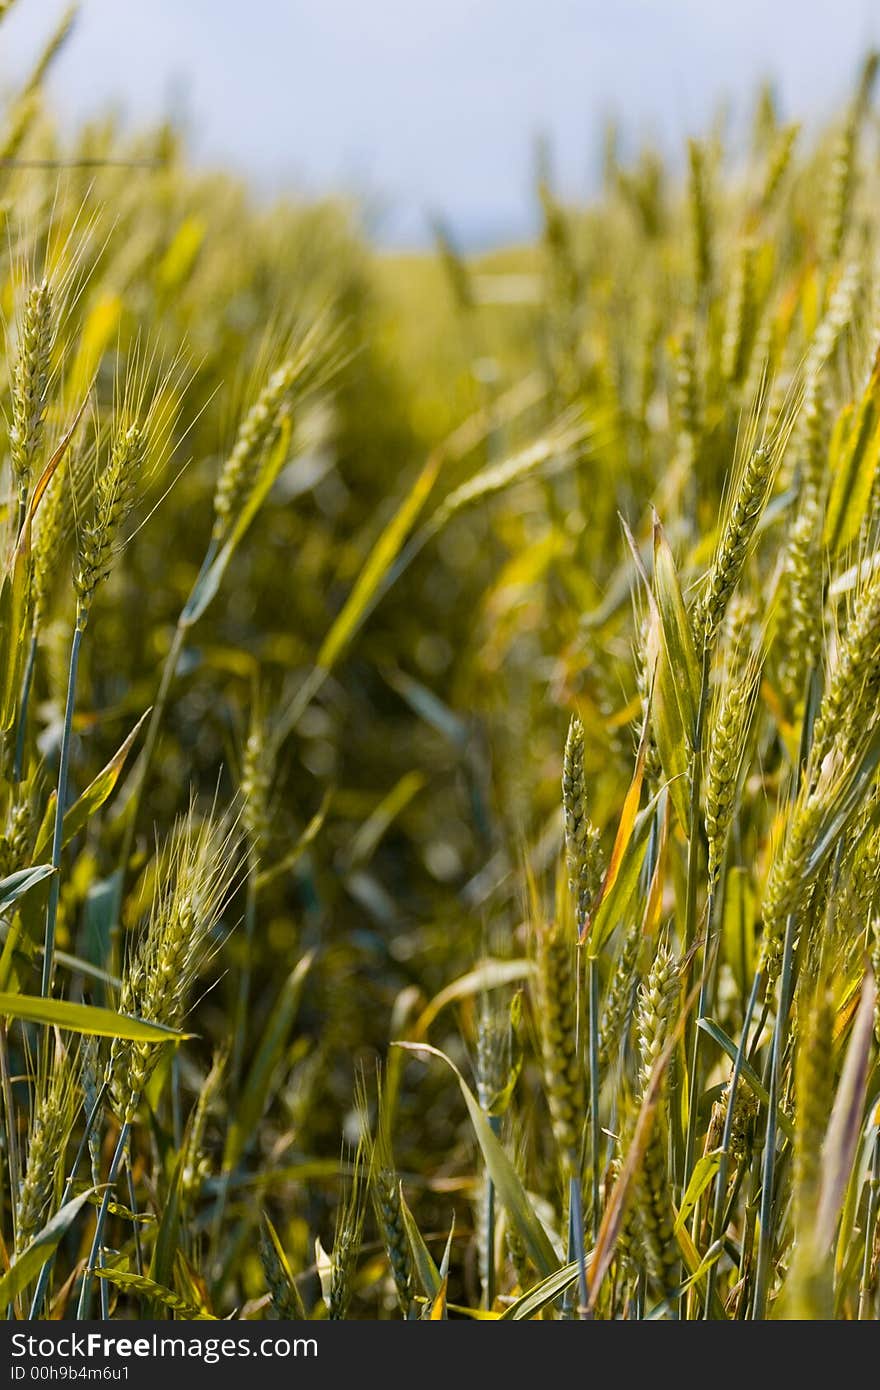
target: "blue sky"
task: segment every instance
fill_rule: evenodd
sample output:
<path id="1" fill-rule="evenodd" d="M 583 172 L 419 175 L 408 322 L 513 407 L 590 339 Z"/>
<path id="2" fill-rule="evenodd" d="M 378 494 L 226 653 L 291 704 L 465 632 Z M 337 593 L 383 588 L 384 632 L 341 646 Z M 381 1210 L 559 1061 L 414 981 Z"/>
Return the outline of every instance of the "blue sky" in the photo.
<path id="1" fill-rule="evenodd" d="M 571 192 L 595 185 L 602 118 L 612 112 L 634 140 L 647 134 L 665 149 L 679 149 L 686 134 L 705 130 L 720 97 L 729 97 L 734 116 L 763 75 L 773 75 L 785 112 L 810 121 L 830 112 L 846 90 L 862 51 L 880 36 L 880 7 L 872 0 L 549 0 L 83 0 L 77 28 L 52 77 L 51 90 L 60 114 L 73 119 L 116 105 L 133 124 L 177 108 L 186 114 L 194 160 L 233 167 L 266 193 L 289 187 L 314 191 L 342 187 L 362 193 L 379 216 L 376 235 L 387 244 L 417 244 L 425 238 L 425 212 L 441 211 L 466 242 L 479 245 L 523 234 L 535 213 L 530 180 L 535 136 L 548 135 L 560 181 Z M 21 0 L 0 31 L 0 82 L 12 83 L 63 6 L 63 0 Z"/>

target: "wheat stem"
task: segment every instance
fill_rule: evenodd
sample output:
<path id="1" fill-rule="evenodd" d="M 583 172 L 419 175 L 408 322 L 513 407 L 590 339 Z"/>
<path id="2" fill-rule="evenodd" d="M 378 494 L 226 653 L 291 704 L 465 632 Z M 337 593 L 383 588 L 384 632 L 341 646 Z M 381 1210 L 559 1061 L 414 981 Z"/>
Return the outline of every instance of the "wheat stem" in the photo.
<path id="1" fill-rule="evenodd" d="M 870 1304 L 872 1299 L 872 1269 L 880 1203 L 880 1124 L 878 1124 L 873 1147 L 873 1154 L 870 1174 L 868 1180 L 868 1204 L 865 1221 L 864 1251 L 861 1270 L 858 1315 L 858 1320 L 869 1320 L 871 1316 Z"/>
<path id="2" fill-rule="evenodd" d="M 579 1271 L 580 1306 L 586 1308 L 586 1271 L 583 1235 L 583 1195 L 581 1177 L 583 1166 L 582 1146 L 571 1143 L 568 1157 L 569 1174 L 568 1193 L 568 1228 L 566 1257 L 568 1263 L 578 1262 Z M 573 1055 L 576 1066 L 581 1058 L 581 1024 L 583 993 L 581 973 L 583 954 L 578 948 L 574 958 L 573 984 L 574 996 L 574 1044 Z M 571 1286 L 567 1291 L 562 1303 L 562 1316 L 571 1319 L 575 1291 Z"/>
<path id="3" fill-rule="evenodd" d="M 13 772 L 13 780 L 16 784 L 21 782 L 24 762 L 28 707 L 34 674 L 37 648 L 37 637 L 35 632 L 30 641 L 23 679 L 19 713 L 16 732 Z"/>
<path id="4" fill-rule="evenodd" d="M 7 1026 L 5 1020 L 0 1025 L 0 1086 L 2 1090 L 5 1119 L 5 1132 L 10 1185 L 11 1212 L 13 1239 L 13 1247 L 17 1246 L 17 1197 L 20 1187 L 20 1164 L 16 1118 L 9 1066 Z"/>
<path id="5" fill-rule="evenodd" d="M 83 1275 L 76 1318 L 81 1321 L 89 1316 L 92 1289 L 94 1276 L 101 1254 L 104 1230 L 110 1205 L 121 1166 L 124 1161 L 131 1127 L 130 1122 L 125 1121 L 122 1125 L 111 1163 L 107 1181 L 97 1219 L 94 1235 L 86 1268 Z"/>
<path id="6" fill-rule="evenodd" d="M 106 1079 L 100 1087 L 91 1106 L 69 1175 L 66 1180 L 63 1194 L 60 1205 L 63 1207 L 71 1198 L 77 1173 L 87 1148 L 96 1123 L 102 1109 L 108 1086 Z M 45 1297 L 54 1261 L 54 1254 L 42 1267 L 29 1312 L 29 1318 L 33 1320 L 39 1317 Z"/>
<path id="7" fill-rule="evenodd" d="M 485 1230 L 484 1261 L 485 1281 L 484 1296 L 486 1309 L 491 1310 L 494 1306 L 496 1293 L 495 1242 L 496 1220 L 495 1185 L 488 1171 L 485 1176 L 484 1213 Z M 488 1120 L 489 1125 L 496 1138 L 500 1133 L 500 1117 L 489 1115 Z"/>
<path id="8" fill-rule="evenodd" d="M 40 995 L 47 998 L 51 993 L 54 970 L 54 957 L 57 914 L 60 896 L 60 869 L 63 841 L 63 825 L 67 799 L 68 776 L 79 656 L 85 625 L 85 618 L 80 607 L 72 638 L 65 710 L 60 751 L 51 862 L 55 871 L 50 882 L 45 931 L 43 964 Z"/>
<path id="9" fill-rule="evenodd" d="M 702 951 L 700 985 L 697 1007 L 696 1025 L 693 1033 L 688 1090 L 688 1117 L 686 1134 L 683 1183 L 687 1184 L 691 1175 L 695 1148 L 700 1088 L 700 1072 L 702 1029 L 699 1024 L 707 1015 L 710 984 L 720 933 L 713 940 L 711 935 L 715 911 L 715 893 L 710 887 L 706 915 L 706 940 Z M 694 1236 L 699 1222 L 699 1202 L 694 1209 Z"/>
<path id="10" fill-rule="evenodd" d="M 781 1078 L 782 1054 L 785 1044 L 787 1019 L 790 1005 L 796 931 L 796 914 L 792 913 L 787 918 L 779 993 L 779 1001 L 774 1027 L 769 1068 L 769 1096 L 765 1145 L 763 1159 L 758 1251 L 753 1302 L 753 1320 L 763 1320 L 766 1316 L 774 1233 L 773 1224 L 777 1152 L 778 1110 Z"/>
<path id="11" fill-rule="evenodd" d="M 762 984 L 762 973 L 760 967 L 755 973 L 745 1012 L 728 1090 L 727 1108 L 722 1136 L 719 1166 L 715 1182 L 715 1198 L 711 1233 L 713 1246 L 719 1240 L 723 1229 L 730 1160 L 730 1148 L 735 1115 L 736 1098 L 747 1051 L 752 1019 Z M 707 1278 L 705 1317 L 710 1318 L 717 1277 L 717 1262 L 710 1267 Z"/>
<path id="12" fill-rule="evenodd" d="M 696 936 L 697 904 L 699 879 L 700 823 L 700 802 L 702 787 L 703 745 L 709 693 L 710 649 L 707 643 L 703 651 L 699 700 L 697 709 L 692 751 L 688 843 L 687 877 L 684 932 L 684 954 L 690 951 Z"/>
<path id="13" fill-rule="evenodd" d="M 581 1181 L 579 1175 L 572 1175 L 569 1184 L 569 1262 L 576 1261 L 578 1266 L 578 1288 L 579 1294 L 578 1317 L 587 1318 L 588 1298 L 588 1290 L 584 1236 L 583 1198 Z"/>
<path id="14" fill-rule="evenodd" d="M 592 1177 L 592 1231 L 594 1246 L 598 1240 L 601 1210 L 600 1185 L 600 1165 L 601 1131 L 599 1106 L 600 1100 L 599 1037 L 599 973 L 598 960 L 592 955 L 589 960 L 589 1049 Z"/>
<path id="15" fill-rule="evenodd" d="M 248 853 L 248 871 L 245 890 L 244 933 L 244 958 L 239 976 L 239 983 L 233 1027 L 233 1048 L 230 1064 L 230 1078 L 232 1093 L 236 1093 L 241 1071 L 247 1028 L 254 937 L 256 928 L 257 900 L 257 862 L 254 850 L 251 846 Z"/>
<path id="16" fill-rule="evenodd" d="M 700 804 L 702 787 L 703 745 L 709 698 L 710 646 L 706 641 L 703 648 L 699 699 L 697 709 L 692 752 L 688 837 L 687 871 L 683 944 L 683 959 L 687 961 L 696 936 L 699 883 L 700 843 Z M 673 1077 L 673 1089 L 677 1100 L 671 1106 L 671 1114 L 676 1118 L 673 1129 L 675 1153 L 682 1159 L 681 1172 L 672 1174 L 683 1192 L 688 1180 L 690 1150 L 693 1140 L 682 1135 L 681 1107 L 677 1103 L 681 1082 Z M 689 1093 L 688 1136 L 691 1132 L 690 1111 L 694 1110 L 694 1097 L 692 1089 Z M 687 1053 L 690 1034 L 694 1026 L 688 1021 L 685 1028 L 685 1048 Z M 691 1086 L 696 1083 L 692 1075 Z"/>

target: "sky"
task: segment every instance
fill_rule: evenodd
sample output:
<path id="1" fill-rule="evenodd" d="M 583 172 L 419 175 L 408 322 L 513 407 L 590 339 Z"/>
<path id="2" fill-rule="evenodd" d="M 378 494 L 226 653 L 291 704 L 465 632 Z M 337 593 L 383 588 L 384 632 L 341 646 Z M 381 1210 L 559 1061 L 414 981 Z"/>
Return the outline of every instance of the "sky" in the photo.
<path id="1" fill-rule="evenodd" d="M 317 194 L 339 189 L 361 197 L 379 244 L 401 247 L 424 244 L 431 216 L 441 215 L 466 247 L 493 245 L 525 235 L 534 224 L 533 166 L 536 137 L 548 139 L 556 178 L 565 193 L 590 195 L 598 177 L 603 122 L 612 114 L 633 144 L 647 137 L 667 153 L 680 150 L 687 135 L 705 132 L 722 97 L 741 120 L 761 79 L 773 78 L 785 116 L 811 122 L 832 111 L 845 94 L 866 46 L 880 38 L 880 6 L 873 0 L 548 0 L 82 0 L 77 26 L 52 75 L 49 90 L 61 118 L 73 121 L 114 108 L 133 126 L 175 111 L 186 119 L 193 162 L 230 167 L 251 181 L 261 196 L 288 190 Z M 63 7 L 64 0 L 20 0 L 0 29 L 0 82 L 7 88 L 24 75 L 27 64 Z"/>

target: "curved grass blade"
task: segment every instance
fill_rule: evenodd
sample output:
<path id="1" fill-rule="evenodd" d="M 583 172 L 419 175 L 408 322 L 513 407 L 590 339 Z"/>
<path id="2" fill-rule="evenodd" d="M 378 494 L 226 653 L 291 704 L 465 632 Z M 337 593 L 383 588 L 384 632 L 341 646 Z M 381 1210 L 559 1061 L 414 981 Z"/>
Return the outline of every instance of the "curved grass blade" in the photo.
<path id="1" fill-rule="evenodd" d="M 353 837 L 344 861 L 346 868 L 363 867 L 373 856 L 379 844 L 394 821 L 405 809 L 413 798 L 423 789 L 427 781 L 426 775 L 419 771 L 411 771 L 403 775 L 387 795 L 383 797 L 368 818 L 361 824 Z"/>
<path id="2" fill-rule="evenodd" d="M 53 866 L 49 864 L 43 864 L 16 871 L 0 880 L 0 911 L 8 908 L 33 886 L 47 877 L 54 872 Z"/>
<path id="3" fill-rule="evenodd" d="M 188 1302 L 172 1290 L 148 1277 L 129 1271 L 107 1267 L 94 1269 L 95 1276 L 113 1284 L 122 1289 L 137 1293 L 150 1300 L 160 1303 L 189 1320 L 218 1320 L 214 1315 L 203 1311 Z"/>
<path id="4" fill-rule="evenodd" d="M 710 1184 L 718 1169 L 721 1158 L 721 1149 L 716 1149 L 702 1155 L 695 1165 L 682 1200 L 674 1228 L 676 1233 L 684 1227 L 690 1215 L 703 1193 Z"/>
<path id="5" fill-rule="evenodd" d="M 317 837 L 324 823 L 334 795 L 335 789 L 331 787 L 326 791 L 319 809 L 310 820 L 290 852 L 277 863 L 271 865 L 257 874 L 256 881 L 256 890 L 261 890 L 278 877 L 290 871 L 299 861 Z"/>
<path id="6" fill-rule="evenodd" d="M 429 1300 L 433 1300 L 439 1293 L 442 1283 L 441 1275 L 420 1232 L 409 1207 L 400 1184 L 400 1193 L 401 1213 L 411 1250 L 416 1271 L 424 1293 Z"/>
<path id="7" fill-rule="evenodd" d="M 697 1026 L 711 1037 L 735 1065 L 738 1052 L 737 1044 L 711 1019 L 704 1017 L 697 1020 Z M 769 1105 L 770 1098 L 767 1090 L 757 1073 L 745 1057 L 741 1061 L 741 1076 L 747 1083 L 757 1098 L 765 1108 Z M 790 1118 L 781 1107 L 777 1107 L 777 1122 L 787 1138 L 794 1140 L 794 1127 Z"/>
<path id="8" fill-rule="evenodd" d="M 633 837 L 641 796 L 647 748 L 649 723 L 646 718 L 643 725 L 633 778 L 625 798 L 611 854 L 595 908 L 589 916 L 580 939 L 585 940 L 592 935 L 594 919 L 605 899 L 609 897 L 619 876 L 627 849 Z M 601 949 L 602 941 L 600 938 L 588 954 L 593 955 Z M 607 936 L 607 916 L 605 922 Z"/>
<path id="9" fill-rule="evenodd" d="M 690 692 L 693 679 L 683 671 L 689 657 L 677 651 L 680 645 L 677 633 L 679 618 L 676 614 L 674 564 L 670 576 L 671 554 L 666 564 L 664 547 L 660 546 L 661 566 L 664 576 L 664 601 L 667 607 L 671 632 L 667 633 L 664 615 L 635 540 L 626 522 L 622 520 L 622 526 L 638 573 L 644 585 L 649 607 L 647 649 L 647 666 L 651 676 L 650 718 L 662 767 L 669 786 L 670 796 L 683 829 L 688 834 L 689 808 L 686 783 L 689 766 L 689 741 L 693 740 L 695 725 L 691 720 L 691 705 L 696 706 L 690 696 L 682 694 L 682 686 Z"/>
<path id="10" fill-rule="evenodd" d="M 817 1248 L 826 1250 L 833 1240 L 837 1223 L 857 1149 L 867 1089 L 869 1061 L 873 1037 L 876 985 L 870 971 L 866 976 L 860 1004 L 849 1043 L 840 1080 L 822 1150 L 822 1179 L 820 1188 L 815 1237 Z"/>
<path id="11" fill-rule="evenodd" d="M 437 1057 L 447 1065 L 456 1077 L 463 1096 L 492 1181 L 530 1257 L 541 1275 L 546 1277 L 559 1268 L 559 1260 L 511 1162 L 492 1130 L 476 1099 L 458 1069 L 445 1053 L 425 1043 L 395 1042 L 394 1046 L 416 1053 L 425 1053 Z"/>
<path id="12" fill-rule="evenodd" d="M 369 555 L 347 600 L 324 640 L 318 654 L 316 665 L 326 673 L 331 670 L 369 612 L 371 601 L 383 578 L 394 562 L 414 522 L 421 511 L 436 480 L 442 461 L 440 455 L 433 455 L 422 468 L 400 506 L 383 531 Z"/>
<path id="13" fill-rule="evenodd" d="M 291 1297 L 299 1317 L 306 1321 L 306 1312 L 298 1286 L 289 1262 L 282 1242 L 275 1227 L 267 1214 L 263 1211 L 262 1218 L 266 1233 L 274 1249 L 280 1265 Z"/>
<path id="14" fill-rule="evenodd" d="M 167 1285 L 173 1275 L 175 1254 L 179 1246 L 180 1236 L 182 1175 L 187 1156 L 187 1147 L 184 1143 L 175 1162 L 164 1204 L 161 1221 L 158 1228 L 150 1268 L 150 1278 L 158 1286 Z M 160 1295 L 153 1295 L 161 1300 Z"/>
<path id="15" fill-rule="evenodd" d="M 165 1044 L 180 1041 L 190 1035 L 105 1008 L 50 998 L 5 992 L 0 994 L 0 1016 L 6 1016 L 82 1034 L 149 1043 Z"/>
<path id="16" fill-rule="evenodd" d="M 587 944 L 590 957 L 597 956 L 610 935 L 621 920 L 635 891 L 647 849 L 649 837 L 659 807 L 662 811 L 665 805 L 666 790 L 662 788 L 643 811 L 636 816 L 620 854 L 615 874 L 608 887 L 603 887 L 601 899 L 593 919 Z"/>
<path id="17" fill-rule="evenodd" d="M 564 1292 L 575 1285 L 579 1277 L 580 1261 L 575 1261 L 563 1266 L 522 1295 L 501 1314 L 499 1320 L 526 1320 L 532 1318 L 545 1307 L 552 1303 Z M 592 1260 L 592 1251 L 586 1257 Z"/>
<path id="18" fill-rule="evenodd" d="M 12 1304 L 24 1288 L 35 1278 L 52 1255 L 81 1210 L 90 1200 L 96 1189 L 92 1187 L 77 1196 L 63 1206 L 31 1242 L 0 1279 L 0 1302 L 4 1307 Z"/>
<path id="19" fill-rule="evenodd" d="M 141 717 L 114 755 L 64 815 L 62 835 L 62 847 L 66 846 L 70 841 L 86 824 L 93 813 L 107 800 L 117 783 L 126 760 L 140 730 L 152 710 L 148 709 Z M 49 799 L 34 851 L 34 857 L 39 857 L 51 844 L 56 796 L 54 791 Z"/>
<path id="20" fill-rule="evenodd" d="M 877 352 L 868 383 L 847 434 L 835 469 L 828 502 L 825 526 L 825 543 L 831 555 L 835 555 L 857 536 L 870 499 L 880 451 L 880 433 L 878 429 L 878 399 L 880 395 L 880 350 Z"/>
<path id="21" fill-rule="evenodd" d="M 441 990 L 425 1007 L 413 1026 L 411 1041 L 416 1041 L 424 1037 L 439 1013 L 452 1002 L 524 980 L 534 973 L 534 964 L 527 960 L 501 960 L 487 958 L 470 971 Z"/>
<path id="22" fill-rule="evenodd" d="M 691 624 L 684 601 L 673 555 L 658 518 L 655 513 L 653 527 L 654 577 L 653 587 L 660 618 L 660 629 L 670 671 L 676 676 L 675 683 L 682 723 L 689 739 L 693 739 L 700 697 L 701 675 L 693 640 Z"/>

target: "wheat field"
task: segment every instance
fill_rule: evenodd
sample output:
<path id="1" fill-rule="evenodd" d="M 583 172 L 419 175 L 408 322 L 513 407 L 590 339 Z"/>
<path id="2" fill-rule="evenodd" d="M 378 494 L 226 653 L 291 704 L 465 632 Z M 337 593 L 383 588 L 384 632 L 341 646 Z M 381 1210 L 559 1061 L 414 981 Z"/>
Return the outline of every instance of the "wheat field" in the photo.
<path id="1" fill-rule="evenodd" d="M 230 174 L 197 172 L 173 126 L 127 135 L 109 119 L 72 132 L 56 124 L 43 81 L 75 29 L 73 10 L 48 25 L 43 56 L 5 103 L 0 130 L 0 401 L 4 417 L 0 629 L 0 1282 L 9 1318 L 874 1320 L 880 1313 L 880 326 L 880 176 L 875 54 L 855 73 L 849 103 L 818 137 L 782 120 L 769 87 L 758 94 L 746 151 L 727 149 L 719 126 L 668 167 L 650 147 L 628 162 L 609 128 L 601 196 L 584 207 L 562 201 L 545 160 L 536 181 L 543 228 L 535 243 L 466 258 L 440 223 L 432 253 L 394 256 L 373 250 L 345 200 L 258 202 Z"/>

